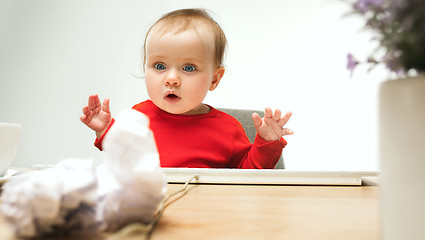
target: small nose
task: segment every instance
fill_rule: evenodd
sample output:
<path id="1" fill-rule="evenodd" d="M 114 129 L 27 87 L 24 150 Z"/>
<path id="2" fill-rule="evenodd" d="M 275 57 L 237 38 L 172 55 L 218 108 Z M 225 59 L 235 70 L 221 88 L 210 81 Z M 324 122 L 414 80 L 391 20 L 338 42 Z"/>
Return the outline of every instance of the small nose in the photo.
<path id="1" fill-rule="evenodd" d="M 165 85 L 170 86 L 180 86 L 181 81 L 176 71 L 171 71 L 173 70 L 169 71 L 165 79 Z"/>

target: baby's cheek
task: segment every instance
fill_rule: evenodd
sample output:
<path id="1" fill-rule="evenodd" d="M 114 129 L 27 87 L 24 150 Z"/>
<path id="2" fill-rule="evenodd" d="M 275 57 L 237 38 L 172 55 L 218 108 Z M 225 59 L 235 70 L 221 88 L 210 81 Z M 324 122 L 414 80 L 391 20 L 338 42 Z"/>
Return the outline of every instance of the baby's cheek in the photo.
<path id="1" fill-rule="evenodd" d="M 193 97 L 201 101 L 203 101 L 206 96 L 208 92 L 208 87 L 202 86 L 198 87 L 198 88 L 193 90 Z"/>

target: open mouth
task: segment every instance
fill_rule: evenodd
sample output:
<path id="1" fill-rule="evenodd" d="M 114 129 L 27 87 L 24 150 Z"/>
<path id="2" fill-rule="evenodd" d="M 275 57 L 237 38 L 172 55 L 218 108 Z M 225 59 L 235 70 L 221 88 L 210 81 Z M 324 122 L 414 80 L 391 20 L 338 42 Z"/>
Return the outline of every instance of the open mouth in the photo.
<path id="1" fill-rule="evenodd" d="M 179 98 L 177 95 L 173 94 L 168 94 L 167 93 L 166 98 L 175 99 Z"/>
<path id="2" fill-rule="evenodd" d="M 168 101 L 175 102 L 181 99 L 182 98 L 177 95 L 178 94 L 172 93 L 168 93 L 165 95 L 165 99 Z"/>

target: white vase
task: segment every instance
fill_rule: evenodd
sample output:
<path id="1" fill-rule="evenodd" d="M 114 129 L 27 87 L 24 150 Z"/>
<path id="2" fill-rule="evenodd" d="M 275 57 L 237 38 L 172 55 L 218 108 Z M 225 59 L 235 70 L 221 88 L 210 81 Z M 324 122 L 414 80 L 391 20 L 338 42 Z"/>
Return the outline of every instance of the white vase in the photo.
<path id="1" fill-rule="evenodd" d="M 397 239 L 407 239 L 411 240 L 420 239 L 425 239 L 425 75 L 414 78 L 388 81 L 381 84 L 379 100 L 379 126 L 381 182 L 381 200 L 382 232 L 384 240 Z"/>

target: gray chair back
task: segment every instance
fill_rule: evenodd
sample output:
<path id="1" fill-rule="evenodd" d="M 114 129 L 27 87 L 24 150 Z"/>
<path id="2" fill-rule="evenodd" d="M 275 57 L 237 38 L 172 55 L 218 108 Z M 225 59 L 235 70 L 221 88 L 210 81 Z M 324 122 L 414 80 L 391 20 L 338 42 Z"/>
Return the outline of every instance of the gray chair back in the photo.
<path id="1" fill-rule="evenodd" d="M 252 115 L 255 111 L 257 113 L 261 116 L 259 117 L 264 117 L 264 111 L 252 110 L 240 109 L 236 109 L 218 108 L 218 110 L 222 111 L 232 116 L 238 120 L 241 124 L 245 131 L 251 143 L 253 143 L 256 135 L 256 130 L 252 119 Z M 283 154 L 282 154 L 277 164 L 276 163 L 275 169 L 284 169 L 284 163 Z"/>

